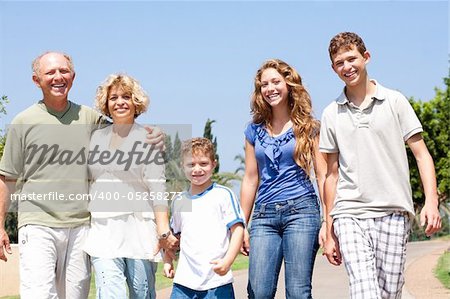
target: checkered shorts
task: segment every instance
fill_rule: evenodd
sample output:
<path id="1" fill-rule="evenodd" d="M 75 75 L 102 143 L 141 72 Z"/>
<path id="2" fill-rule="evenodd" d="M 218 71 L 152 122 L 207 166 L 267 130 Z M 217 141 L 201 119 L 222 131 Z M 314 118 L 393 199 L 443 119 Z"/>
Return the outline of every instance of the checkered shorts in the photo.
<path id="1" fill-rule="evenodd" d="M 339 241 L 340 249 L 347 272 L 349 276 L 351 298 L 378 299 L 394 299 L 401 298 L 402 289 L 404 282 L 404 277 L 403 273 L 406 259 L 406 246 L 410 228 L 410 223 L 408 218 L 405 213 L 395 213 L 384 217 L 366 219 L 348 218 L 350 217 L 336 218 L 334 221 L 334 229 Z"/>

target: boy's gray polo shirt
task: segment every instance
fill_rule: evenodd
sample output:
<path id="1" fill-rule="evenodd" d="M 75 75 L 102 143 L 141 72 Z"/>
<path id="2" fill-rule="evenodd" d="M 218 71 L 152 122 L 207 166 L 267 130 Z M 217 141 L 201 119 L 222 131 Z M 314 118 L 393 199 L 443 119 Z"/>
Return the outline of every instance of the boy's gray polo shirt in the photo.
<path id="1" fill-rule="evenodd" d="M 344 90 L 338 99 L 325 108 L 322 117 L 320 140 L 320 151 L 326 153 L 339 153 L 339 177 L 334 207 L 330 214 L 335 218 L 340 217 L 373 218 L 384 216 L 396 211 L 406 211 L 414 215 L 405 142 L 413 135 L 422 131 L 422 126 L 408 100 L 399 92 L 384 87 L 374 80 L 372 80 L 376 85 L 376 92 L 370 104 L 365 108 L 361 109 L 347 100 Z"/>

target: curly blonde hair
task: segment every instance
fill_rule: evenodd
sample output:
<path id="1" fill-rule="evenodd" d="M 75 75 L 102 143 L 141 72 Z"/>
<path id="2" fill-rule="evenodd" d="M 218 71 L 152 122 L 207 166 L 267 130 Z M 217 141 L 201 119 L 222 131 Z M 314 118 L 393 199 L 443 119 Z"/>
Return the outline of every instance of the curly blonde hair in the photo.
<path id="1" fill-rule="evenodd" d="M 123 74 L 110 74 L 106 79 L 97 89 L 96 96 L 95 105 L 96 109 L 105 115 L 109 117 L 111 116 L 109 112 L 108 105 L 108 100 L 110 91 L 112 87 L 121 87 L 125 93 L 131 93 L 132 101 L 135 107 L 135 118 L 139 115 L 143 113 L 148 110 L 149 104 L 149 97 L 140 85 L 138 81 L 130 76 Z"/>
<path id="2" fill-rule="evenodd" d="M 309 94 L 302 84 L 302 79 L 296 70 L 283 61 L 278 59 L 272 59 L 265 61 L 256 74 L 254 82 L 254 90 L 251 100 L 251 112 L 254 124 L 262 124 L 270 130 L 272 129 L 272 107 L 265 101 L 261 92 L 261 76 L 264 71 L 271 68 L 276 70 L 284 79 L 287 85 L 289 93 L 288 100 L 288 104 L 291 110 L 290 114 L 290 118 L 293 124 L 293 132 L 295 136 L 295 147 L 293 157 L 296 164 L 304 170 L 308 176 L 310 176 L 315 150 L 316 143 L 315 138 L 319 131 L 320 122 L 313 117 L 311 100 Z"/>

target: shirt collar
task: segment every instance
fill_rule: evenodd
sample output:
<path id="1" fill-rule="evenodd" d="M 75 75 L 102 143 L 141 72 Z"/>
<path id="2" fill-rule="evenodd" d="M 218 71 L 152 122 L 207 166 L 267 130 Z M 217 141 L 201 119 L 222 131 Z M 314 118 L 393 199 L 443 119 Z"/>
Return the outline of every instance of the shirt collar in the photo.
<path id="1" fill-rule="evenodd" d="M 185 193 L 187 193 L 187 197 L 191 199 L 196 199 L 203 196 L 204 195 L 210 191 L 215 187 L 216 183 L 214 182 L 212 182 L 212 184 L 202 192 L 198 194 L 194 195 L 192 195 L 190 189 Z"/>
<path id="2" fill-rule="evenodd" d="M 386 98 L 386 93 L 385 88 L 376 81 L 376 80 L 373 79 L 369 80 L 375 83 L 376 90 L 374 96 L 371 98 L 374 99 L 382 101 Z M 344 105 L 348 103 L 349 103 L 349 101 L 345 93 L 345 88 L 344 86 L 343 90 L 339 96 L 336 100 L 336 103 L 340 105 Z"/>
<path id="3" fill-rule="evenodd" d="M 58 111 L 51 108 L 46 105 L 45 106 L 44 100 L 40 100 L 38 103 L 38 106 L 45 111 L 46 111 L 50 114 L 60 119 L 62 119 L 64 116 L 70 109 L 72 105 L 71 101 L 68 100 L 66 106 L 63 111 Z"/>

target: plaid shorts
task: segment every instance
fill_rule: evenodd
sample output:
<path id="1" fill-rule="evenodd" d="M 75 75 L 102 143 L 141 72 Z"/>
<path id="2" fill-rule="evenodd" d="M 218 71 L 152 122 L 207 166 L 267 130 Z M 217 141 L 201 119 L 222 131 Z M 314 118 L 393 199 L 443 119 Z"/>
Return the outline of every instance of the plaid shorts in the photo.
<path id="1" fill-rule="evenodd" d="M 410 222 L 406 214 L 402 212 L 376 218 L 362 219 L 346 217 L 340 218 L 336 218 L 333 223 L 335 233 L 339 241 L 340 249 L 347 272 L 349 276 L 351 298 L 378 299 L 391 299 L 401 298 L 402 289 L 404 282 L 404 269 L 406 257 L 406 246 L 410 228 Z"/>

